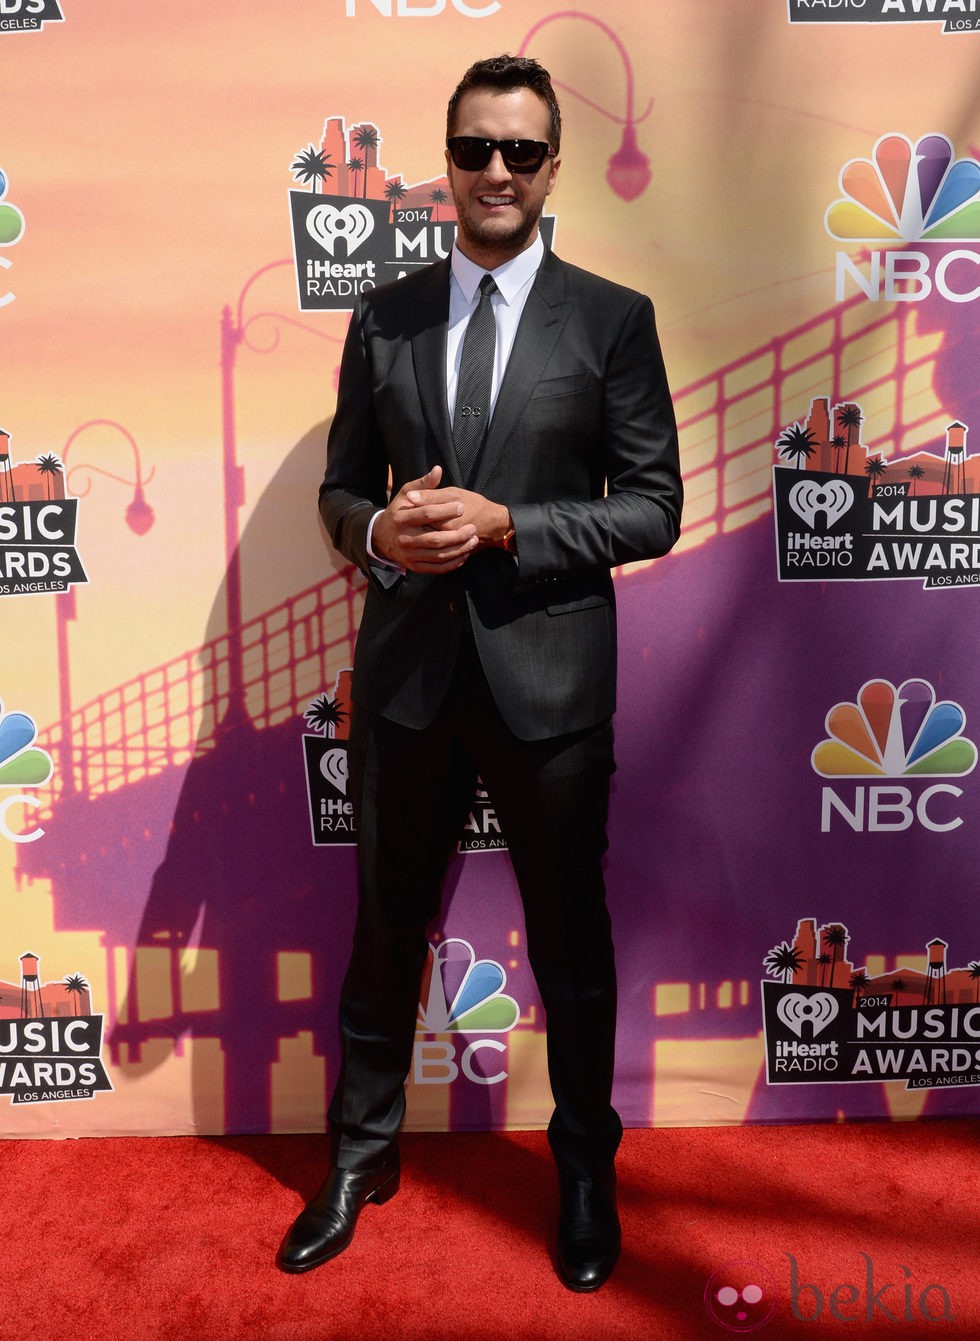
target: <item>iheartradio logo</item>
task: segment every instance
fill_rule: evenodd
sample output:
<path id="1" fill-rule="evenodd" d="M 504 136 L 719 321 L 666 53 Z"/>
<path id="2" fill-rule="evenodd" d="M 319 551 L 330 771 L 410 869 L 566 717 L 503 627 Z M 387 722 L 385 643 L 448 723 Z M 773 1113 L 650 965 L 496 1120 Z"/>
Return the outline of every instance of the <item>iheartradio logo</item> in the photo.
<path id="1" fill-rule="evenodd" d="M 812 1037 L 816 1037 L 835 1019 L 839 1011 L 839 1004 L 829 992 L 819 992 L 808 996 L 798 992 L 794 992 L 781 997 L 775 1010 L 780 1021 L 798 1037 L 802 1037 L 803 1027 L 808 1023 L 812 1028 Z"/>
<path id="2" fill-rule="evenodd" d="M 348 773 L 348 763 L 346 749 L 335 748 L 326 751 L 322 756 L 320 762 L 320 770 L 324 778 L 345 796 L 347 795 Z"/>
<path id="3" fill-rule="evenodd" d="M 354 203 L 338 208 L 326 202 L 309 211 L 306 222 L 307 231 L 316 243 L 333 257 L 336 239 L 343 239 L 346 243 L 347 256 L 351 256 L 370 236 L 374 228 L 374 220 L 370 211 L 366 206 Z"/>
<path id="4" fill-rule="evenodd" d="M 850 485 L 840 480 L 830 481 L 822 485 L 814 481 L 807 480 L 798 482 L 790 491 L 788 501 L 793 510 L 810 528 L 814 529 L 818 512 L 825 514 L 827 527 L 831 527 L 849 511 L 854 501 L 854 492 Z"/>

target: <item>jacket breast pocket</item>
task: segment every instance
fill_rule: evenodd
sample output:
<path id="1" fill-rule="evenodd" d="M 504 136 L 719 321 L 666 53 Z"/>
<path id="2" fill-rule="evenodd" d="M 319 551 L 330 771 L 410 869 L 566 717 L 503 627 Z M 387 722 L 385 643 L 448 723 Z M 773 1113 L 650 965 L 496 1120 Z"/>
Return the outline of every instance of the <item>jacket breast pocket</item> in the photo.
<path id="1" fill-rule="evenodd" d="M 538 383 L 531 395 L 531 400 L 538 400 L 562 397 L 578 394 L 589 389 L 592 382 L 592 374 L 587 371 L 542 380 Z"/>
<path id="2" fill-rule="evenodd" d="M 609 608 L 609 601 L 604 597 L 598 594 L 593 596 L 554 604 L 549 604 L 546 609 L 548 615 L 554 616 L 586 611 Z"/>

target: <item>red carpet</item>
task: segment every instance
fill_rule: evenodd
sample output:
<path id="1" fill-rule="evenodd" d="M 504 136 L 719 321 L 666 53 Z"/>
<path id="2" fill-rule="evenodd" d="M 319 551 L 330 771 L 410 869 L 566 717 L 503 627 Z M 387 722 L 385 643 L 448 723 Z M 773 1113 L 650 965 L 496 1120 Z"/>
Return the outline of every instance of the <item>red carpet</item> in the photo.
<path id="1" fill-rule="evenodd" d="M 554 1174 L 543 1133 L 418 1135 L 403 1138 L 403 1189 L 386 1207 L 367 1207 L 348 1252 L 306 1276 L 286 1277 L 272 1266 L 283 1229 L 322 1180 L 324 1141 L 315 1137 L 106 1139 L 2 1142 L 4 1222 L 0 1341 L 61 1341 L 72 1337 L 133 1341 L 149 1338 L 260 1338 L 264 1341 L 555 1339 L 727 1338 L 771 1313 L 751 1334 L 769 1341 L 823 1336 L 976 1337 L 980 1334 L 979 1208 L 980 1128 L 972 1122 L 638 1131 L 626 1133 L 619 1164 L 625 1252 L 613 1278 L 596 1296 L 565 1291 L 554 1275 L 549 1248 L 556 1207 Z M 751 1262 L 737 1285 L 758 1284 L 764 1297 L 752 1306 L 713 1301 L 728 1323 L 710 1317 L 703 1299 L 708 1278 L 735 1258 Z"/>

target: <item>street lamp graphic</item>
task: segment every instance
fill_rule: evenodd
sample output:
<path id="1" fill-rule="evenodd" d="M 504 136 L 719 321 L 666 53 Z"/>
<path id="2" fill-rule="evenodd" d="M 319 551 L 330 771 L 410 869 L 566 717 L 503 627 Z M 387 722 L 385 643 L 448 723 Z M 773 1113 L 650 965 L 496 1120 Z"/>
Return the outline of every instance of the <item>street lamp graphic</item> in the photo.
<path id="1" fill-rule="evenodd" d="M 155 522 L 154 512 L 145 499 L 144 485 L 150 482 L 155 472 L 154 466 L 144 475 L 137 443 L 130 431 L 117 421 L 99 417 L 85 422 L 73 430 L 61 451 L 61 460 L 67 488 L 68 482 L 67 460 L 70 449 L 81 434 L 93 428 L 110 428 L 123 435 L 133 454 L 135 479 L 131 479 L 90 463 L 77 463 L 72 472 L 84 471 L 101 475 L 132 488 L 134 492 L 125 514 L 127 525 L 136 536 L 144 536 Z M 60 722 L 59 765 L 63 795 L 75 792 L 74 765 L 71 725 L 72 706 L 71 701 L 68 623 L 76 619 L 76 604 L 74 587 L 70 586 L 67 591 L 56 596 L 56 616 Z M 86 497 L 92 484 L 85 479 L 84 487 L 78 490 L 77 496 Z"/>
<path id="2" fill-rule="evenodd" d="M 609 158 L 606 174 L 607 183 L 615 194 L 625 201 L 632 201 L 642 194 L 651 180 L 649 159 L 639 148 L 635 127 L 649 116 L 653 106 L 652 97 L 642 115 L 634 116 L 634 80 L 632 64 L 622 41 L 608 24 L 589 13 L 580 11 L 560 11 L 543 18 L 528 31 L 517 54 L 524 55 L 534 35 L 547 25 L 560 19 L 580 20 L 598 27 L 613 43 L 623 63 L 626 82 L 626 105 L 625 116 L 616 115 L 572 87 L 555 79 L 555 85 L 576 97 L 607 118 L 624 127 L 620 148 Z"/>
<path id="3" fill-rule="evenodd" d="M 146 501 L 143 486 L 151 481 L 155 472 L 155 467 L 151 467 L 147 475 L 142 475 L 142 465 L 137 445 L 133 436 L 124 426 L 114 420 L 104 419 L 93 419 L 77 427 L 69 437 L 61 453 L 62 463 L 66 462 L 69 449 L 77 437 L 91 427 L 106 426 L 118 430 L 127 440 L 133 453 L 136 478 L 132 480 L 90 463 L 80 463 L 73 467 L 73 472 L 86 471 L 104 476 L 134 489 L 134 495 L 125 513 L 127 525 L 138 536 L 145 535 L 151 528 L 155 519 L 154 512 Z M 78 490 L 76 496 L 83 497 L 90 491 L 91 485 L 87 481 L 85 487 Z"/>

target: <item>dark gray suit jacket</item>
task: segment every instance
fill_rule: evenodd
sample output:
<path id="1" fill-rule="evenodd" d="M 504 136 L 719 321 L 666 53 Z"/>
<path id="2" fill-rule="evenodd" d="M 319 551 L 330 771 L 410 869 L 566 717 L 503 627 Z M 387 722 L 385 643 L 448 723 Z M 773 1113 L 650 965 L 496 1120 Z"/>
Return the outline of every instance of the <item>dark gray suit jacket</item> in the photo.
<path id="1" fill-rule="evenodd" d="M 518 560 L 495 549 L 474 554 L 459 571 L 442 576 L 381 573 L 367 556 L 366 539 L 370 517 L 387 503 L 389 467 L 394 491 L 441 463 L 444 484 L 462 484 L 453 449 L 445 389 L 450 267 L 447 260 L 367 294 L 355 308 L 343 357 L 337 410 L 330 432 L 327 467 L 320 493 L 320 512 L 336 547 L 368 576 L 369 584 L 356 650 L 352 691 L 355 703 L 409 727 L 425 727 L 440 707 L 455 664 L 466 608 L 481 661 L 499 710 L 516 736 L 530 740 L 581 730 L 608 718 L 615 708 L 616 640 L 612 566 L 667 553 L 678 537 L 682 496 L 675 422 L 650 299 L 565 263 L 547 251 L 526 303 L 471 489 L 509 507 L 516 531 Z"/>

